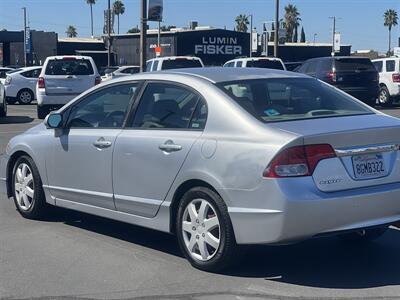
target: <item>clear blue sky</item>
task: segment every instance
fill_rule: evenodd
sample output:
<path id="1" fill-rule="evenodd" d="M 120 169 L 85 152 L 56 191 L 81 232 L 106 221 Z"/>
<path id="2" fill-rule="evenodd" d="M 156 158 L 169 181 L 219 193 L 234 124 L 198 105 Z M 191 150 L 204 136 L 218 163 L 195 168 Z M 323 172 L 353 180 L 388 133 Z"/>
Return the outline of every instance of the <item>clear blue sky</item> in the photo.
<path id="1" fill-rule="evenodd" d="M 283 7 L 288 3 L 296 4 L 300 12 L 308 41 L 312 41 L 314 33 L 317 33 L 317 42 L 330 42 L 331 21 L 328 17 L 335 15 L 340 18 L 336 29 L 342 33 L 342 42 L 354 45 L 352 50 L 363 49 L 376 49 L 383 52 L 387 50 L 388 31 L 383 25 L 383 14 L 386 9 L 391 8 L 396 9 L 400 16 L 400 0 L 281 0 L 281 13 L 283 17 Z M 25 6 L 28 10 L 30 25 L 32 29 L 52 31 L 58 32 L 61 37 L 65 36 L 66 27 L 71 24 L 77 27 L 79 37 L 90 37 L 90 18 L 89 7 L 84 0 L 0 0 L 0 29 L 17 30 L 22 28 L 23 21 L 21 7 Z M 189 20 L 197 20 L 202 25 L 210 25 L 216 27 L 226 27 L 231 30 L 234 26 L 234 18 L 239 14 L 254 14 L 254 25 L 261 30 L 261 23 L 266 20 L 272 20 L 274 15 L 274 0 L 164 0 L 164 14 L 165 24 L 169 25 L 186 26 Z M 130 28 L 139 24 L 139 14 L 140 4 L 139 0 L 123 0 L 127 10 L 121 17 L 121 32 L 125 32 Z M 95 34 L 102 34 L 103 11 L 107 6 L 107 0 L 97 0 L 97 4 L 94 6 Z M 393 30 L 393 41 L 397 46 L 397 41 L 400 34 L 400 25 Z"/>

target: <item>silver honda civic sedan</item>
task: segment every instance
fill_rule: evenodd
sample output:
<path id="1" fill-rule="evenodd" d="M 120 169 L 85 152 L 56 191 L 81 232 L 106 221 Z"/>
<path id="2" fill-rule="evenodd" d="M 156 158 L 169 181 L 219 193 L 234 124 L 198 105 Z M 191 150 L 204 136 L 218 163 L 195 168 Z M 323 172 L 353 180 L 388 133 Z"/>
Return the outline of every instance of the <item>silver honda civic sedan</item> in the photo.
<path id="1" fill-rule="evenodd" d="M 192 265 L 200 269 L 213 271 L 226 267 L 234 261 L 238 246 L 246 244 L 284 244 L 322 235 L 335 234 L 362 240 L 372 240 L 382 235 L 390 224 L 400 219 L 400 120 L 378 112 L 331 86 L 305 75 L 275 70 L 236 68 L 203 68 L 139 74 L 107 82 L 84 93 L 58 111 L 50 114 L 45 121 L 11 140 L 0 162 L 0 189 L 5 198 L 13 197 L 18 210 L 23 217 L 38 219 L 50 212 L 49 207 L 58 206 L 175 234 L 183 252 Z"/>

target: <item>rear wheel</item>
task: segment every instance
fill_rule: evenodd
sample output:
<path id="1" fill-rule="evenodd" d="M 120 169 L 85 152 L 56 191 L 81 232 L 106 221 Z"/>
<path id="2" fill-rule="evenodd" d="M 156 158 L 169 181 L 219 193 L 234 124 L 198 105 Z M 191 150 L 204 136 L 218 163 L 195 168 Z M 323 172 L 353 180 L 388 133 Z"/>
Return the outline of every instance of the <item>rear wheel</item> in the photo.
<path id="1" fill-rule="evenodd" d="M 182 251 L 191 264 L 196 268 L 208 271 L 218 271 L 227 267 L 232 264 L 237 247 L 232 226 L 227 209 L 226 205 L 218 194 L 208 188 L 202 187 L 195 187 L 190 190 L 183 196 L 178 209 L 176 228 L 179 244 Z"/>
<path id="2" fill-rule="evenodd" d="M 392 99 L 388 90 L 386 86 L 381 86 L 380 89 L 378 100 L 379 104 L 382 106 L 390 106 L 392 103 Z"/>
<path id="3" fill-rule="evenodd" d="M 38 119 L 45 119 L 45 117 L 49 114 L 50 110 L 47 106 L 39 106 L 38 104 L 37 109 L 37 115 Z"/>
<path id="4" fill-rule="evenodd" d="M 33 92 L 27 89 L 22 89 L 24 90 L 19 91 L 17 95 L 17 99 L 19 103 L 25 105 L 29 104 L 34 100 L 34 96 Z"/>
<path id="5" fill-rule="evenodd" d="M 345 233 L 347 234 L 340 235 L 340 238 L 346 241 L 359 242 L 368 242 L 373 241 L 379 238 L 385 234 L 388 228 L 389 227 L 380 227 L 382 228 L 377 228 L 365 229 L 350 233 Z"/>
<path id="6" fill-rule="evenodd" d="M 23 217 L 31 219 L 37 219 L 43 216 L 46 212 L 47 206 L 41 180 L 38 169 L 32 159 L 28 156 L 21 156 L 15 163 L 12 175 L 12 185 L 14 201 L 17 209 Z"/>

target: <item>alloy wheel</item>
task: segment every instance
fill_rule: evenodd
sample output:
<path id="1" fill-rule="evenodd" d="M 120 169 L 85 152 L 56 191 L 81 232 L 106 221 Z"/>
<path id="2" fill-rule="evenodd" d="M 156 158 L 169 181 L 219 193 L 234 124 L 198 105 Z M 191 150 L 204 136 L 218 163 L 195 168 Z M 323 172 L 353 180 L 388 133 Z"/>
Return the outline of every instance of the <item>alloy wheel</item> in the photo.
<path id="1" fill-rule="evenodd" d="M 31 102 L 32 101 L 32 97 L 30 93 L 28 91 L 25 91 L 21 92 L 19 99 L 22 103 L 26 104 Z"/>
<path id="2" fill-rule="evenodd" d="M 26 211 L 30 209 L 33 205 L 34 193 L 34 183 L 32 171 L 30 167 L 25 163 L 20 163 L 16 169 L 15 174 L 15 178 L 14 185 L 16 201 L 18 206 L 21 210 Z"/>
<path id="3" fill-rule="evenodd" d="M 187 206 L 183 214 L 182 223 L 182 232 L 185 245 L 192 258 L 202 261 L 208 261 L 213 258 L 219 249 L 221 236 L 220 223 L 215 209 L 206 199 L 193 199 Z"/>
<path id="4" fill-rule="evenodd" d="M 384 104 L 388 103 L 389 99 L 389 96 L 386 90 L 385 89 L 381 89 L 379 96 L 379 102 L 380 104 Z"/>

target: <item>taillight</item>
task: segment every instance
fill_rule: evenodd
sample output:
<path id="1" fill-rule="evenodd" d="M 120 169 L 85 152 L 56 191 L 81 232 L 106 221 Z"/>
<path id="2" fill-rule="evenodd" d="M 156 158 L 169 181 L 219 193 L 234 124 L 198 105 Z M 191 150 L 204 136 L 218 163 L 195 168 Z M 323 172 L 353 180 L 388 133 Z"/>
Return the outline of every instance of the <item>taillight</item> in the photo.
<path id="1" fill-rule="evenodd" d="M 7 76 L 5 80 L 5 84 L 4 82 L 5 85 L 10 85 L 12 81 L 12 77 L 8 76 Z"/>
<path id="2" fill-rule="evenodd" d="M 392 74 L 392 81 L 395 83 L 400 83 L 400 74 L 398 73 L 394 74 Z"/>
<path id="3" fill-rule="evenodd" d="M 43 77 L 39 77 L 38 82 L 38 88 L 43 88 L 41 89 L 45 88 L 45 79 Z"/>
<path id="4" fill-rule="evenodd" d="M 263 176 L 269 178 L 300 177 L 298 176 L 311 176 L 319 162 L 324 159 L 336 157 L 336 155 L 331 145 L 327 144 L 317 144 L 315 145 L 296 146 L 285 149 L 281 152 L 273 159 L 265 170 Z"/>
<path id="5" fill-rule="evenodd" d="M 337 80 L 336 72 L 330 71 L 332 72 L 328 72 L 327 74 L 329 81 L 334 82 L 338 81 Z"/>
<path id="6" fill-rule="evenodd" d="M 95 79 L 95 85 L 97 85 L 101 83 L 101 81 L 102 81 L 100 76 L 97 76 Z"/>

